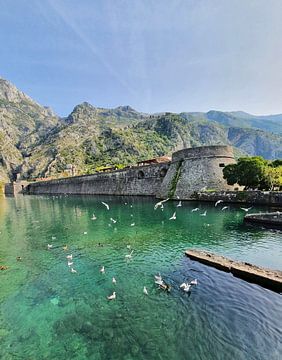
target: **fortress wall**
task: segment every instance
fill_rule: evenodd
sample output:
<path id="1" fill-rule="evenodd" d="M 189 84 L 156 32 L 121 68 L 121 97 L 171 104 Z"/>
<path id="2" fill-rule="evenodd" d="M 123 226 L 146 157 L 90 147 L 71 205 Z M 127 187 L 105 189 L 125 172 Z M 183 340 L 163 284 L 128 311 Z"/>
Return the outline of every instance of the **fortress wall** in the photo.
<path id="1" fill-rule="evenodd" d="M 235 187 L 227 185 L 227 183 L 223 178 L 223 170 L 224 166 L 235 162 L 232 146 L 208 146 L 206 147 L 201 147 L 181 150 L 173 154 L 172 159 L 172 163 L 157 196 L 161 198 L 168 198 L 166 197 L 185 199 L 190 199 L 192 194 L 196 191 L 201 191 L 202 189 L 211 190 L 231 190 Z"/>
<path id="2" fill-rule="evenodd" d="M 164 177 L 169 167 L 169 163 L 158 164 L 147 166 L 137 167 L 115 171 L 108 173 L 102 173 L 90 175 L 73 177 L 53 180 L 30 183 L 26 189 L 26 193 L 31 194 L 95 194 L 118 195 L 149 195 L 154 196 L 160 187 Z"/>

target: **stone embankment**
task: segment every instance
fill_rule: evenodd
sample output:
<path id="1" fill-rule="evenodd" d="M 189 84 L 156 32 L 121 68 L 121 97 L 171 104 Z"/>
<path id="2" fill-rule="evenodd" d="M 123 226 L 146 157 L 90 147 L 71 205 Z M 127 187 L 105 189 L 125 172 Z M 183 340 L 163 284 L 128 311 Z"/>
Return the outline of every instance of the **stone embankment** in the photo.
<path id="1" fill-rule="evenodd" d="M 277 211 L 277 212 L 262 213 L 258 213 L 246 214 L 244 218 L 244 221 L 252 223 L 256 223 L 264 225 L 272 225 L 278 228 L 282 228 L 282 212 Z"/>
<path id="2" fill-rule="evenodd" d="M 243 262 L 234 261 L 222 256 L 207 252 L 203 251 L 193 250 L 187 250 L 185 253 L 190 259 L 198 261 L 202 263 L 216 268 L 223 271 L 232 273 L 234 276 L 242 279 L 252 283 L 255 283 L 271 290 L 281 293 L 282 291 L 282 271 L 266 269 L 266 268 L 256 266 L 249 263 Z"/>
<path id="3" fill-rule="evenodd" d="M 191 196 L 191 200 L 213 202 L 215 202 L 222 199 L 224 203 L 235 203 L 273 206 L 278 208 L 282 207 L 282 192 L 276 191 L 203 191 L 201 192 L 194 192 Z"/>

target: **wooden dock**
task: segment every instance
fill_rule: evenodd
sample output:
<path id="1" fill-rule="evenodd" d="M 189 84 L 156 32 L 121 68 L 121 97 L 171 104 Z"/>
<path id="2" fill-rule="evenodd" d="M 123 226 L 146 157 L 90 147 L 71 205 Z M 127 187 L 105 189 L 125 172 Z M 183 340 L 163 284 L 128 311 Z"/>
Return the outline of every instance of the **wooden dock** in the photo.
<path id="1" fill-rule="evenodd" d="M 185 253 L 190 259 L 198 261 L 202 263 L 216 268 L 223 271 L 232 273 L 234 276 L 242 279 L 252 283 L 255 283 L 264 287 L 277 292 L 282 293 L 282 271 L 276 270 L 272 270 L 261 267 L 256 266 L 252 264 L 244 262 L 240 262 L 231 260 L 225 257 L 204 251 L 194 250 L 191 249 L 186 251 Z"/>

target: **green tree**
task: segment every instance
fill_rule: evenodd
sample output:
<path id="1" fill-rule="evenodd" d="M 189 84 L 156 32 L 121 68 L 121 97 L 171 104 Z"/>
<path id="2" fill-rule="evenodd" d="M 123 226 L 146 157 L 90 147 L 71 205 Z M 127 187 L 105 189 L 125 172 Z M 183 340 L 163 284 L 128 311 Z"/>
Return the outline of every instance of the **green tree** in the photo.
<path id="1" fill-rule="evenodd" d="M 256 189 L 254 188 L 264 189 L 268 187 L 267 183 L 268 183 L 266 175 L 266 169 L 268 166 L 268 161 L 258 156 L 256 157 L 249 157 L 239 158 L 237 164 L 227 165 L 223 170 L 223 175 L 229 185 L 233 185 L 237 183 L 241 186 L 245 186 L 246 189 Z"/>

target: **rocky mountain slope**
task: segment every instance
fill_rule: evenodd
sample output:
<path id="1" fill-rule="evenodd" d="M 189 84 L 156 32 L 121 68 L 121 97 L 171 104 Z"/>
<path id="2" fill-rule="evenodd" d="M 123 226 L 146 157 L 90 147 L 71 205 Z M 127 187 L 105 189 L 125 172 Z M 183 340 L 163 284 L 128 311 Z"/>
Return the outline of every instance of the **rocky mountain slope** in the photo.
<path id="1" fill-rule="evenodd" d="M 269 159 L 282 158 L 282 115 L 266 117 L 259 117 L 240 112 L 229 113 L 225 112 L 211 111 L 207 113 L 189 113 L 173 114 L 167 113 L 150 115 L 138 112 L 129 106 L 121 106 L 114 109 L 97 108 L 87 103 L 78 104 L 67 118 L 59 118 L 49 109 L 41 106 L 4 79 L 0 79 L 0 181 L 15 177 L 17 173 L 23 178 L 36 178 L 64 173 L 69 163 L 75 166 L 78 173 L 91 173 L 101 166 L 112 165 L 119 166 L 133 164 L 140 160 L 171 153 L 171 152 L 185 147 L 218 144 L 230 144 L 234 146 L 237 154 L 261 155 Z"/>

